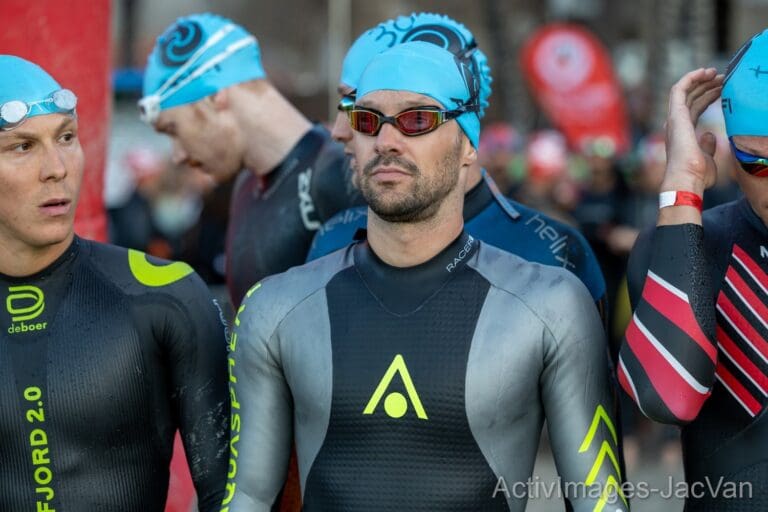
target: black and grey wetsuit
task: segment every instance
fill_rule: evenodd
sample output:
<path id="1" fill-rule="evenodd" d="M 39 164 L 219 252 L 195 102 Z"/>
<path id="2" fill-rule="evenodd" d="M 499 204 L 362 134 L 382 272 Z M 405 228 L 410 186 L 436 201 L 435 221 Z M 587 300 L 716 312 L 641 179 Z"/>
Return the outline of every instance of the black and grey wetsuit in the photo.
<path id="1" fill-rule="evenodd" d="M 642 235 L 633 251 L 628 274 L 634 314 L 621 348 L 619 381 L 647 416 L 658 421 L 681 425 L 686 478 L 691 490 L 686 506 L 687 511 L 739 512 L 768 510 L 768 419 L 765 412 L 768 401 L 768 229 L 754 212 L 745 198 L 704 212 L 703 227 L 691 224 L 658 227 Z"/>
<path id="2" fill-rule="evenodd" d="M 230 378 L 233 414 L 228 485 L 222 512 L 268 511 L 282 485 L 293 439 L 296 443 L 304 511 L 438 510 L 445 511 L 525 510 L 525 484 L 531 475 L 542 425 L 546 418 L 558 469 L 564 481 L 600 485 L 613 492 L 620 479 L 606 348 L 600 319 L 588 290 L 568 271 L 525 261 L 463 234 L 436 257 L 413 268 L 394 268 L 382 262 L 364 241 L 255 285 L 240 308 L 230 348 Z M 606 504 L 593 494 L 570 499 L 576 511 L 599 510 Z M 627 511 L 624 501 L 614 495 L 616 502 L 608 510 Z"/>
<path id="3" fill-rule="evenodd" d="M 175 431 L 180 430 L 202 511 L 217 510 L 225 484 L 229 406 L 226 373 L 226 340 L 219 313 L 205 286 L 188 265 L 151 259 L 142 253 L 75 238 L 69 249 L 43 272 L 23 278 L 0 276 L 0 293 L 3 297 L 0 315 L 0 511 L 92 511 L 159 512 L 164 510 Z"/>

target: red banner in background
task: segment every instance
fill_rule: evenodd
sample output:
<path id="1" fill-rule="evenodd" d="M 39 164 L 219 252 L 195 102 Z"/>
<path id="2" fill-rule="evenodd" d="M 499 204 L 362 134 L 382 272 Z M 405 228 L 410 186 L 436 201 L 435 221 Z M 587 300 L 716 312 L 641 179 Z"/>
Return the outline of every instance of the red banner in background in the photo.
<path id="1" fill-rule="evenodd" d="M 613 143 L 616 152 L 620 153 L 629 149 L 630 141 L 628 120 L 622 90 L 615 76 L 609 54 L 599 40 L 587 30 L 577 25 L 569 24 L 553 24 L 544 27 L 533 34 L 523 47 L 521 54 L 521 68 L 536 101 L 551 121 L 565 136 L 569 144 L 576 150 L 582 150 L 587 145 L 596 141 Z"/>
<path id="2" fill-rule="evenodd" d="M 76 232 L 86 238 L 107 241 L 107 225 L 102 196 L 108 142 L 111 99 L 110 64 L 111 53 L 110 38 L 110 0 L 1 0 L 0 5 L 0 18 L 2 25 L 0 32 L 0 54 L 12 54 L 29 60 L 43 67 L 65 88 L 73 90 L 78 97 L 79 136 L 84 150 L 86 165 L 83 184 L 75 221 Z"/>

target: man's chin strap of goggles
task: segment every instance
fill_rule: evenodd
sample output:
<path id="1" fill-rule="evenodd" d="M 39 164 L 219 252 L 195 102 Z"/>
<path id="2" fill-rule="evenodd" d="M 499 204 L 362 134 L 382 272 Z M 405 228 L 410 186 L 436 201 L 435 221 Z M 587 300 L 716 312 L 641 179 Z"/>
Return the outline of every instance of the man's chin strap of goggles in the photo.
<path id="1" fill-rule="evenodd" d="M 144 97 L 138 103 L 141 119 L 148 124 L 152 124 L 156 121 L 161 109 L 161 102 L 168 98 L 185 86 L 238 51 L 252 44 L 256 44 L 256 38 L 252 36 L 245 37 L 230 44 L 220 53 L 214 56 L 181 80 L 177 82 L 181 76 L 189 70 L 202 56 L 205 52 L 220 41 L 236 27 L 232 24 L 228 24 L 217 31 L 174 73 L 167 79 L 155 93 Z"/>

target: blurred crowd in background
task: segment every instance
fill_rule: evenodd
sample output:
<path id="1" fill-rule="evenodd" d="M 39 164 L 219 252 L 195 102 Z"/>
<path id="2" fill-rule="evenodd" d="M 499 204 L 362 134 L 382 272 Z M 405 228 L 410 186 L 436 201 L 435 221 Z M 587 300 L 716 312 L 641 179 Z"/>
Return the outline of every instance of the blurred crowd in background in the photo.
<path id="1" fill-rule="evenodd" d="M 105 203 L 108 210 L 110 242 L 167 258 L 188 261 L 213 288 L 223 284 L 225 272 L 224 243 L 232 183 L 218 183 L 194 170 L 180 168 L 173 163 L 169 142 L 139 122 L 134 103 L 140 95 L 141 69 L 154 39 L 165 25 L 181 14 L 210 10 L 232 18 L 258 36 L 268 77 L 288 98 L 314 119 L 327 120 L 335 116 L 336 87 L 341 56 L 360 32 L 382 20 L 414 11 L 439 11 L 465 23 L 474 32 L 489 59 L 494 78 L 490 110 L 481 135 L 479 158 L 506 195 L 580 229 L 591 245 L 602 268 L 608 289 L 610 336 L 619 339 L 631 315 L 625 283 L 626 260 L 641 229 L 654 225 L 658 210 L 658 191 L 665 169 L 663 118 L 669 86 L 686 71 L 700 65 L 715 65 L 724 70 L 725 59 L 748 37 L 763 28 L 760 23 L 768 12 L 768 2 L 725 0 L 611 2 L 607 0 L 491 1 L 416 1 L 366 2 L 359 0 L 260 2 L 235 1 L 170 1 L 114 0 L 114 102 L 109 160 L 105 183 Z M 629 144 L 624 148 L 609 137 L 589 137 L 576 146 L 538 104 L 534 91 L 529 90 L 519 54 L 538 27 L 562 20 L 586 28 L 607 48 L 625 105 Z M 643 421 L 629 399 L 624 401 L 625 452 L 629 471 L 643 458 L 659 458 L 672 471 L 680 467 L 677 431 Z M 730 177 L 735 167 L 726 141 L 721 111 L 718 104 L 705 113 L 698 129 L 712 131 L 718 138 L 719 181 L 705 196 L 705 209 L 738 198 L 739 191 Z"/>

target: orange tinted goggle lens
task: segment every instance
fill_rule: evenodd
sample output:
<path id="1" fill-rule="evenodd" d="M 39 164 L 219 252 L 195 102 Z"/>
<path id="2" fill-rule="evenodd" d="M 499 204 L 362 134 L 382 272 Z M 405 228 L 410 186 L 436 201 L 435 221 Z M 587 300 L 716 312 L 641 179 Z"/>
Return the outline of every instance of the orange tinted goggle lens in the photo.
<path id="1" fill-rule="evenodd" d="M 352 110 L 348 112 L 349 120 L 352 128 L 356 131 L 369 135 L 374 135 L 378 133 L 379 129 L 379 120 L 377 115 L 372 112 L 361 110 Z"/>
<path id="2" fill-rule="evenodd" d="M 413 136 L 427 133 L 437 128 L 441 123 L 443 119 L 442 112 L 430 110 L 409 110 L 401 113 L 393 117 L 387 117 L 372 111 L 358 109 L 349 112 L 350 124 L 354 130 L 367 135 L 377 135 L 380 130 L 382 124 L 388 122 L 393 125 L 403 134 L 409 136 Z"/>

